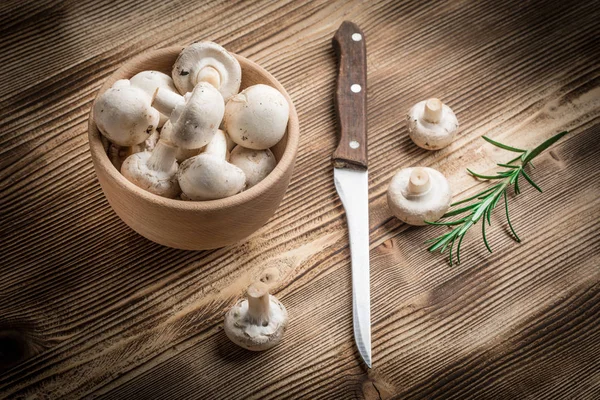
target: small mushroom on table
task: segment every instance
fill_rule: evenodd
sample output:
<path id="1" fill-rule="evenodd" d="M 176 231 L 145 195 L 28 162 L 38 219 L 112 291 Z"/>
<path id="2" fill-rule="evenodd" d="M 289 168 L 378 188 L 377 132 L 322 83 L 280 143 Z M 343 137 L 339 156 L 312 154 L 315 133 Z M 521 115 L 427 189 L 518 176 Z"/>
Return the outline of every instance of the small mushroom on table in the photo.
<path id="1" fill-rule="evenodd" d="M 218 130 L 213 139 L 206 147 L 205 151 L 198 155 L 185 160 L 181 165 L 177 174 L 179 184 L 186 200 L 210 200 L 228 197 L 236 194 L 240 192 L 245 188 L 246 182 L 246 177 L 243 171 L 236 166 L 231 164 L 227 160 L 229 154 L 226 135 L 224 131 Z"/>
<path id="2" fill-rule="evenodd" d="M 441 218 L 446 212 L 450 206 L 452 195 L 449 184 L 445 177 L 435 169 L 424 167 L 402 169 L 393 177 L 387 192 L 388 205 L 393 214 L 402 221 L 411 225 L 426 225 L 425 221 L 433 222 Z"/>
<path id="3" fill-rule="evenodd" d="M 285 97 L 277 90 L 269 85 L 258 84 L 249 87 L 231 98 L 227 103 L 225 108 L 224 125 L 232 140 L 239 145 L 250 149 L 261 150 L 267 149 L 278 143 L 284 135 L 287 127 L 289 115 L 289 105 Z"/>
<path id="4" fill-rule="evenodd" d="M 282 339 L 288 324 L 288 313 L 284 306 L 273 296 L 269 294 L 267 285 L 261 282 L 256 282 L 247 289 L 247 299 L 239 300 L 227 313 L 225 317 L 224 330 L 229 339 L 239 346 L 252 351 L 260 351 L 269 349 L 278 344 Z"/>
<path id="5" fill-rule="evenodd" d="M 194 43 L 184 48 L 173 65 L 172 74 L 175 86 L 182 93 L 186 93 L 192 90 L 198 83 L 203 82 L 209 83 L 221 93 L 225 101 L 239 92 L 242 75 L 241 67 L 237 59 L 221 46 L 213 42 L 206 41 Z"/>
<path id="6" fill-rule="evenodd" d="M 132 146 L 142 143 L 152 135 L 159 123 L 160 113 L 151 106 L 151 98 L 141 89 L 131 85 L 130 80 L 124 79 L 115 82 L 113 86 L 100 95 L 96 100 L 93 107 L 93 118 L 100 132 L 113 143 L 119 146 Z"/>
<path id="7" fill-rule="evenodd" d="M 456 116 L 450 107 L 444 104 L 438 98 L 432 98 L 425 101 L 422 101 L 413 106 L 406 117 L 408 126 L 409 135 L 412 141 L 418 146 L 428 150 L 436 150 L 447 146 L 453 141 L 459 125 Z"/>

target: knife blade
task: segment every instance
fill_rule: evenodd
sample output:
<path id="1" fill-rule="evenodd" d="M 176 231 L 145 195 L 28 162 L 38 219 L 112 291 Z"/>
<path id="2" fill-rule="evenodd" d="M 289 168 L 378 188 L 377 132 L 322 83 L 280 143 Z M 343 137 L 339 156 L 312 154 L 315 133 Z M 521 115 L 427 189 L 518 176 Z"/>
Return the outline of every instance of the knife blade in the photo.
<path id="1" fill-rule="evenodd" d="M 370 368 L 372 364 L 371 349 L 370 296 L 368 193 L 367 118 L 366 94 L 367 82 L 366 45 L 363 32 L 355 23 L 344 21 L 334 36 L 332 42 L 337 55 L 339 66 L 336 91 L 334 99 L 340 134 L 338 146 L 332 157 L 334 168 L 334 183 L 345 210 L 349 232 L 352 273 L 353 325 L 355 341 L 359 352 L 366 365 Z"/>

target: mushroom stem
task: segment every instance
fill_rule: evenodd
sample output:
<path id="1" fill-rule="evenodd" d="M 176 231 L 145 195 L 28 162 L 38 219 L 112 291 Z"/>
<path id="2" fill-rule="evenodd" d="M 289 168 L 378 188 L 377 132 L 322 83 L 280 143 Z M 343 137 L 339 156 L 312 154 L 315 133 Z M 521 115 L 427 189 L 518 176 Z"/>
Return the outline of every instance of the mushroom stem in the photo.
<path id="1" fill-rule="evenodd" d="M 209 154 L 215 155 L 221 159 L 228 159 L 228 149 L 227 138 L 225 132 L 219 129 L 215 134 L 211 140 L 206 146 L 204 153 Z"/>
<path id="2" fill-rule="evenodd" d="M 248 310 L 248 317 L 254 324 L 261 324 L 268 323 L 269 319 L 269 315 L 270 297 L 267 285 L 261 282 L 255 282 L 247 288 Z"/>
<path id="3" fill-rule="evenodd" d="M 198 71 L 196 78 L 196 84 L 201 82 L 205 82 L 210 84 L 217 89 L 219 89 L 221 84 L 221 77 L 219 72 L 214 68 L 210 66 L 206 66 Z"/>
<path id="4" fill-rule="evenodd" d="M 430 189 L 431 184 L 428 172 L 423 168 L 415 167 L 411 173 L 408 184 L 408 192 L 415 195 L 422 194 L 426 192 Z"/>
<path id="5" fill-rule="evenodd" d="M 153 95 L 152 100 L 151 106 L 157 110 L 161 113 L 165 115 L 170 116 L 175 107 L 180 104 L 184 102 L 184 97 L 172 91 L 161 88 L 157 88 Z"/>
<path id="6" fill-rule="evenodd" d="M 173 169 L 173 164 L 176 159 L 177 148 L 167 143 L 163 140 L 159 140 L 152 152 L 150 157 L 147 163 L 149 169 L 155 171 L 168 172 L 172 167 Z"/>
<path id="7" fill-rule="evenodd" d="M 425 104 L 424 112 L 423 116 L 426 121 L 437 124 L 441 119 L 442 115 L 442 103 L 439 99 L 435 98 L 431 98 L 426 101 Z"/>

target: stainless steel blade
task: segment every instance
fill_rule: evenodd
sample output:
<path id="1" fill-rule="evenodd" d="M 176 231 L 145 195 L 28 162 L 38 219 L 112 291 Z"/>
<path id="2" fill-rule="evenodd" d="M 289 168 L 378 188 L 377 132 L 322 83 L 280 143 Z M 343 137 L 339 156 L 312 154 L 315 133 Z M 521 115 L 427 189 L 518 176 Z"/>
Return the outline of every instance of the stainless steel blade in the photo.
<path id="1" fill-rule="evenodd" d="M 334 168 L 334 180 L 335 186 L 346 212 L 349 234 L 352 270 L 353 316 L 353 324 L 355 341 L 360 354 L 367 366 L 371 369 L 371 332 L 370 309 L 370 279 L 369 256 L 369 228 L 368 205 L 368 171 L 338 168 Z"/>

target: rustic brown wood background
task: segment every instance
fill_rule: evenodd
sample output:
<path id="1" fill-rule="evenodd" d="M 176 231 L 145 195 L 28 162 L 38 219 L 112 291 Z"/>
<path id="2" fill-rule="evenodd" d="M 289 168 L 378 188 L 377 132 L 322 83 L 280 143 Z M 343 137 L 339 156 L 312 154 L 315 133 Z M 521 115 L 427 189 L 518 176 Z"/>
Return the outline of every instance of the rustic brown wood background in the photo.
<path id="1" fill-rule="evenodd" d="M 600 15 L 596 1 L 333 1 L 229 2 L 159 1 L 4 0 L 0 4 L 0 232 L 0 398 L 60 398 L 99 397 L 115 399 L 262 398 L 349 398 L 600 399 Z M 87 144 L 86 125 L 91 102 L 104 79 L 130 57 L 150 49 L 187 44 L 198 39 L 211 39 L 265 66 L 287 88 L 300 114 L 301 143 L 292 183 L 277 213 L 264 228 L 237 246 L 203 252 L 172 250 L 147 241 L 122 223 L 108 205 L 94 175 Z M 426 252 L 423 241 L 439 234 L 442 227 L 409 228 L 391 217 L 384 198 L 388 182 L 398 168 L 417 165 L 435 166 L 448 176 L 457 199 L 486 186 L 465 174 L 466 166 L 488 173 L 512 155 L 484 143 L 481 134 L 522 147 L 530 147 L 566 128 L 572 133 L 540 157 L 531 173 L 546 193 L 527 187 L 511 201 L 514 224 L 524 243 L 511 240 L 501 209 L 493 216 L 490 238 L 494 254 L 487 254 L 477 228 L 467 236 L 462 265 L 450 267 L 443 256 Z M 374 370 L 363 370 L 353 343 L 348 240 L 343 210 L 333 186 L 330 156 L 337 142 L 333 103 L 336 67 L 331 38 L 342 20 L 353 20 L 365 31 L 368 46 L 371 263 Z M 222 331 L 223 314 L 251 281 L 265 279 L 290 312 L 291 325 L 284 343 L 270 351 L 254 355 L 231 344 Z M 450 147 L 438 152 L 421 151 L 408 138 L 403 116 L 412 103 L 436 95 L 452 106 L 461 122 L 460 135 Z"/>

